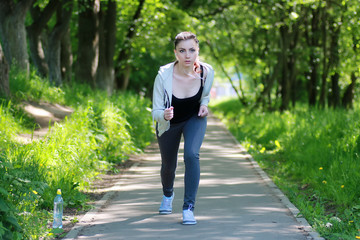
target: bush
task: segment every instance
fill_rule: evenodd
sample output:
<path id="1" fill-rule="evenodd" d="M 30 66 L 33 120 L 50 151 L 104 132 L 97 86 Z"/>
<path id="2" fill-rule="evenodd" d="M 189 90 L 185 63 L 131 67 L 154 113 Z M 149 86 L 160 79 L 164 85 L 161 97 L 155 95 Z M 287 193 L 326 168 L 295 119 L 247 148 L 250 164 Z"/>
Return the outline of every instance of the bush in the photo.
<path id="1" fill-rule="evenodd" d="M 30 78 L 19 72 L 12 71 L 12 84 L 13 95 L 11 100 L 3 98 L 0 107 L 0 171 L 5 174 L 0 174 L 0 239 L 38 239 L 49 234 L 50 230 L 47 225 L 52 221 L 51 212 L 56 189 L 61 188 L 66 207 L 85 208 L 87 199 L 83 192 L 89 187 L 92 180 L 101 172 L 109 169 L 115 164 L 123 162 L 132 154 L 139 152 L 147 146 L 154 137 L 152 126 L 151 114 L 148 110 L 150 105 L 150 100 L 130 93 L 117 93 L 110 97 L 104 91 L 94 90 L 85 85 L 79 84 L 66 85 L 61 88 L 52 87 L 44 80 L 31 73 Z M 37 102 L 47 101 L 70 105 L 75 111 L 69 118 L 65 118 L 61 123 L 56 123 L 44 139 L 27 144 L 17 143 L 15 134 L 26 131 L 33 131 L 34 127 L 19 106 L 23 100 L 29 100 Z"/>

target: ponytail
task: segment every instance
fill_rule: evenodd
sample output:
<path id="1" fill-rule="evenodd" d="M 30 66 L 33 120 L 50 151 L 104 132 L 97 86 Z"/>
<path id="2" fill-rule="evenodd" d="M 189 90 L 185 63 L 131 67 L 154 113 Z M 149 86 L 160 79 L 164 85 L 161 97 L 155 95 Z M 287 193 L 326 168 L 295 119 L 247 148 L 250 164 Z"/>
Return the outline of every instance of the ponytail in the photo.
<path id="1" fill-rule="evenodd" d="M 200 66 L 200 62 L 198 58 L 197 58 L 194 63 L 194 71 L 197 73 L 201 73 L 202 71 Z"/>

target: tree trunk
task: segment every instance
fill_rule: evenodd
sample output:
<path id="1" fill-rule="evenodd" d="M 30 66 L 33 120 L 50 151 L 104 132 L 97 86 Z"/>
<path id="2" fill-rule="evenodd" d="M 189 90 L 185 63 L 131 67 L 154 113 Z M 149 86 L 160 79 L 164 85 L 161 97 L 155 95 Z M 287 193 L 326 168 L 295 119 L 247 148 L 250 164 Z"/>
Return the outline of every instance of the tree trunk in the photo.
<path id="1" fill-rule="evenodd" d="M 85 9 L 80 12 L 78 22 L 78 50 L 76 66 L 76 80 L 83 83 L 89 83 L 94 89 L 96 86 L 96 74 L 98 66 L 99 52 L 99 36 L 98 31 L 99 21 L 98 16 L 100 9 L 100 0 L 78 0 L 79 9 Z"/>
<path id="2" fill-rule="evenodd" d="M 29 59 L 27 49 L 27 42 L 26 35 L 25 20 L 26 14 L 33 1 L 34 0 L 26 0 L 18 1 L 15 3 L 11 0 L 0 0 L 0 35 L 4 53 L 6 59 L 9 64 L 10 65 L 14 64 L 18 67 L 23 70 L 29 71 Z"/>
<path id="3" fill-rule="evenodd" d="M 323 108 L 325 107 L 328 89 L 327 88 L 327 80 L 330 63 L 330 61 L 328 61 L 328 57 L 327 38 L 327 31 L 328 33 L 327 24 L 327 9 L 326 7 L 323 11 L 322 16 L 322 29 L 321 27 L 322 35 L 322 51 L 323 49 L 322 70 L 323 68 L 321 79 L 321 84 L 319 102 L 319 106 Z"/>
<path id="4" fill-rule="evenodd" d="M 317 97 L 318 91 L 317 92 L 318 78 L 318 65 L 319 67 L 318 59 L 318 55 L 316 51 L 319 45 L 319 35 L 318 31 L 319 25 L 319 16 L 320 8 L 319 8 L 312 10 L 311 32 L 310 44 L 311 52 L 310 57 L 310 61 L 309 63 L 311 71 L 309 77 L 310 75 L 309 86 L 309 105 L 311 106 L 315 106 L 317 101 Z"/>
<path id="5" fill-rule="evenodd" d="M 264 83 L 264 88 L 263 90 L 257 98 L 255 104 L 253 108 L 255 108 L 260 104 L 262 104 L 265 108 L 266 103 L 265 102 L 267 97 L 268 101 L 268 106 L 271 107 L 271 91 L 274 85 L 275 81 L 279 76 L 280 73 L 281 63 L 282 54 L 280 53 L 279 52 L 277 59 L 276 65 L 273 68 L 273 70 L 269 75 Z"/>
<path id="6" fill-rule="evenodd" d="M 70 29 L 69 27 L 61 40 L 61 57 L 60 55 L 61 63 L 61 77 L 64 83 L 65 82 L 71 82 L 72 76 L 72 69 L 73 59 L 71 43 L 71 36 Z"/>
<path id="7" fill-rule="evenodd" d="M 330 56 L 334 73 L 332 74 L 331 79 L 331 93 L 329 97 L 329 106 L 331 106 L 335 108 L 339 106 L 340 104 L 340 90 L 339 81 L 340 75 L 338 71 L 339 61 L 340 61 L 339 50 L 339 44 L 340 24 L 336 29 L 335 25 L 335 21 L 331 22 L 330 23 L 330 27 L 329 25 L 331 39 Z"/>
<path id="8" fill-rule="evenodd" d="M 114 63 L 113 59 L 115 50 L 116 36 L 116 2 L 112 0 L 109 0 L 107 6 L 107 10 L 105 14 L 104 9 L 105 2 L 101 2 L 99 33 L 99 61 L 96 78 L 97 86 L 102 89 L 106 90 L 110 96 L 114 88 L 115 73 L 114 68 Z"/>
<path id="9" fill-rule="evenodd" d="M 318 64 L 316 62 L 316 56 L 314 56 L 314 53 L 311 53 L 310 60 L 310 66 L 311 72 L 310 72 L 309 91 L 309 104 L 310 106 L 314 106 L 316 105 L 317 91 L 317 85 L 318 79 L 317 68 Z"/>
<path id="10" fill-rule="evenodd" d="M 291 46 L 290 50 L 291 54 L 289 57 L 288 64 L 289 73 L 290 91 L 290 96 L 293 108 L 294 106 L 295 108 L 297 98 L 298 88 L 296 78 L 298 73 L 298 69 L 296 67 L 296 57 L 294 52 L 295 50 L 295 45 L 293 49 Z"/>
<path id="11" fill-rule="evenodd" d="M 6 61 L 4 54 L 2 50 L 1 43 L 0 46 L 0 96 L 4 96 L 7 97 L 10 95 L 9 82 L 9 67 Z"/>
<path id="12" fill-rule="evenodd" d="M 346 89 L 342 99 L 342 106 L 345 108 L 350 109 L 348 108 L 353 108 L 354 93 L 356 85 L 357 77 L 358 79 L 357 75 L 358 71 L 357 70 L 353 70 L 351 74 L 351 83 Z M 360 42 L 360 37 L 353 32 L 353 37 L 352 35 L 353 43 L 352 42 L 354 54 L 357 57 L 359 50 L 358 46 Z M 357 69 L 356 63 L 355 66 Z"/>
<path id="13" fill-rule="evenodd" d="M 42 42 L 41 33 L 56 10 L 60 0 L 51 0 L 47 5 L 41 13 L 39 5 L 34 4 L 30 11 L 32 16 L 33 22 L 27 29 L 27 33 L 29 41 L 29 45 L 31 60 L 32 58 L 33 63 L 37 69 L 39 74 L 44 77 L 47 76 L 49 69 L 46 61 Z"/>
<path id="14" fill-rule="evenodd" d="M 127 34 L 126 36 L 117 61 L 119 65 L 118 64 L 115 70 L 116 74 L 116 86 L 118 89 L 125 90 L 127 89 L 129 82 L 129 78 L 131 71 L 131 66 L 128 62 L 128 61 L 131 56 L 131 42 L 134 37 L 135 37 L 136 27 L 136 22 L 140 17 L 141 12 L 143 8 L 145 0 L 139 0 L 139 4 L 136 11 L 134 15 L 131 23 L 128 28 Z"/>
<path id="15" fill-rule="evenodd" d="M 346 89 L 342 99 L 342 106 L 347 109 L 353 108 L 354 90 L 355 92 L 356 81 L 357 79 L 355 71 L 354 70 L 351 74 L 351 82 L 349 86 Z"/>
<path id="16" fill-rule="evenodd" d="M 73 0 L 62 0 L 62 4 L 58 7 L 57 18 L 57 22 L 49 36 L 49 48 L 48 53 L 49 77 L 50 83 L 54 84 L 58 86 L 62 84 L 61 71 L 61 62 L 60 64 L 61 56 L 61 40 L 65 34 L 68 30 L 71 17 L 72 11 Z"/>
<path id="17" fill-rule="evenodd" d="M 288 26 L 285 25 L 280 27 L 281 47 L 281 71 L 282 71 L 280 83 L 281 89 L 280 88 L 281 99 L 281 103 L 280 110 L 283 111 L 288 109 L 290 101 L 291 85 L 289 76 L 288 61 L 288 54 L 287 54 L 289 47 L 289 30 Z"/>
<path id="18" fill-rule="evenodd" d="M 335 72 L 331 77 L 331 93 L 329 97 L 330 97 L 329 102 L 329 106 L 334 107 L 332 108 L 337 108 L 340 104 L 340 91 L 339 82 L 340 74 L 337 72 Z"/>
<path id="19" fill-rule="evenodd" d="M 292 27 L 292 32 L 289 45 L 288 67 L 289 71 L 290 92 L 290 97 L 292 102 L 292 106 L 295 107 L 296 103 L 298 90 L 297 85 L 297 78 L 298 70 L 296 66 L 297 59 L 296 48 L 298 43 L 300 31 L 299 30 L 300 21 L 297 21 Z"/>

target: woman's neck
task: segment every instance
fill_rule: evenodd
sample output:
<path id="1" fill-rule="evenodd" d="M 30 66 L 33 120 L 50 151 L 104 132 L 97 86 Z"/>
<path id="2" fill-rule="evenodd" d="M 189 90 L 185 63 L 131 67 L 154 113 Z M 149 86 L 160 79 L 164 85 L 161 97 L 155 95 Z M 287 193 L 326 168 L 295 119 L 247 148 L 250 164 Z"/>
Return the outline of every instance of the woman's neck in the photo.
<path id="1" fill-rule="evenodd" d="M 181 66 L 178 62 L 175 66 L 177 66 L 178 74 L 184 75 L 187 76 L 192 75 L 194 73 L 193 66 L 185 67 Z"/>

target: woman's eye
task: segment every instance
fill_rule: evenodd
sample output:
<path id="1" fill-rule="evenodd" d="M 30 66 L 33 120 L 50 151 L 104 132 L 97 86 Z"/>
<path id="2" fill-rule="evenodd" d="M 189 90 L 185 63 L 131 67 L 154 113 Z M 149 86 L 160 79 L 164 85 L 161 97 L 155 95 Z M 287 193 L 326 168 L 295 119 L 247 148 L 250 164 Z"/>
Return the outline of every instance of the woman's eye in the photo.
<path id="1" fill-rule="evenodd" d="M 185 51 L 183 50 L 178 51 L 181 53 L 182 53 Z"/>
<path id="2" fill-rule="evenodd" d="M 195 49 L 190 49 L 191 52 L 195 52 Z"/>

